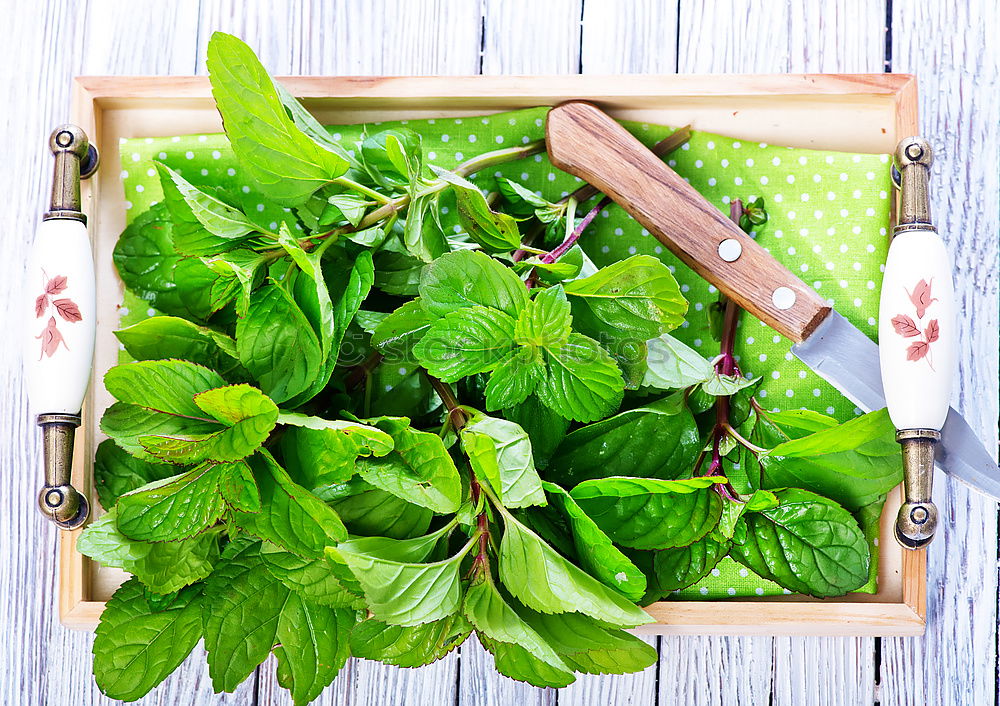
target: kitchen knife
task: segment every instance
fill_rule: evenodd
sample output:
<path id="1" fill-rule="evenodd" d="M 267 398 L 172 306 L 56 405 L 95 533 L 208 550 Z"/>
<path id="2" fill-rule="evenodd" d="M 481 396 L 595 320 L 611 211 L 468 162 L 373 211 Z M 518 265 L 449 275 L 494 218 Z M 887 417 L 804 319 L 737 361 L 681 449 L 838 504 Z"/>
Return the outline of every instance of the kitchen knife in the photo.
<path id="1" fill-rule="evenodd" d="M 886 406 L 880 371 L 878 346 L 836 311 L 810 287 L 797 278 L 621 126 L 591 103 L 569 102 L 549 111 L 546 128 L 548 155 L 554 165 L 590 183 L 619 204 L 681 260 L 747 311 L 793 342 L 792 353 L 866 412 Z M 1000 499 L 1000 469 L 962 416 L 951 408 L 941 430 L 941 440 L 936 447 L 936 464 L 946 472 L 990 496 Z"/>
<path id="2" fill-rule="evenodd" d="M 931 221 L 928 188 L 932 152 L 929 143 L 922 138 L 912 137 L 903 140 L 897 147 L 895 157 L 900 190 L 900 208 L 887 259 L 881 292 L 879 318 L 879 346 L 881 370 L 888 412 L 896 428 L 903 458 L 904 502 L 899 511 L 895 528 L 897 540 L 906 548 L 921 548 L 933 540 L 939 512 L 931 499 L 934 468 L 934 450 L 947 414 L 955 363 L 955 302 L 951 260 L 944 244 Z"/>
<path id="3" fill-rule="evenodd" d="M 25 327 L 23 361 L 30 404 L 42 429 L 45 483 L 37 498 L 40 510 L 62 529 L 75 529 L 86 521 L 89 511 L 85 496 L 71 485 L 71 475 L 75 430 L 81 420 L 80 414 L 92 367 L 96 317 L 94 266 L 85 217 L 81 210 L 80 179 L 89 177 L 98 167 L 98 154 L 81 129 L 73 125 L 62 125 L 51 134 L 49 146 L 55 158 L 50 209 L 45 214 L 36 235 L 26 275 Z"/>

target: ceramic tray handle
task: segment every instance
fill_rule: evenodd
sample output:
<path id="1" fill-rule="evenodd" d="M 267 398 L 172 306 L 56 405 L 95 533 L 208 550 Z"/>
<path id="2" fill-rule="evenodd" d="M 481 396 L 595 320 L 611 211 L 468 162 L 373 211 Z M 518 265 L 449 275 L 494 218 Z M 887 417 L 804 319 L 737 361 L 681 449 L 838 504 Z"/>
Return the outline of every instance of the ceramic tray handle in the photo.
<path id="1" fill-rule="evenodd" d="M 63 528 L 75 528 L 86 520 L 88 507 L 85 499 L 70 483 L 74 431 L 80 422 L 80 413 L 93 362 L 96 316 L 94 265 L 85 217 L 80 208 L 80 178 L 89 176 L 97 167 L 97 155 L 81 129 L 67 124 L 54 131 L 49 144 L 56 158 L 51 206 L 38 229 L 26 273 L 24 288 L 24 340 L 23 359 L 30 404 L 43 430 L 44 442 L 45 484 L 38 498 L 41 511 Z"/>
<path id="2" fill-rule="evenodd" d="M 932 152 L 928 143 L 921 138 L 910 138 L 899 144 L 896 156 L 900 177 L 901 201 L 899 219 L 889 251 L 881 293 L 879 319 L 880 364 L 888 411 L 897 431 L 897 440 L 902 444 L 906 498 L 897 520 L 897 537 L 905 546 L 920 547 L 930 541 L 936 528 L 937 510 L 931 501 L 934 449 L 948 412 L 956 355 L 956 323 L 951 261 L 945 245 L 931 222 L 927 189 Z"/>

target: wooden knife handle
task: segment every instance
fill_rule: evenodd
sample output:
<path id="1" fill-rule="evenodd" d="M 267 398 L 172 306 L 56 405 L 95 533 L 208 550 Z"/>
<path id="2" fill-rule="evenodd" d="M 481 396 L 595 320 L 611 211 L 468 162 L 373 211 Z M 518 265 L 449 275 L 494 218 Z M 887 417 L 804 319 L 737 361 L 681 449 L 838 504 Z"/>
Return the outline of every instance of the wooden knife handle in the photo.
<path id="1" fill-rule="evenodd" d="M 797 278 L 619 124 L 595 106 L 584 102 L 570 102 L 552 109 L 548 114 L 546 132 L 548 154 L 553 164 L 591 184 L 619 204 L 680 259 L 745 309 L 781 334 L 795 342 L 804 341 L 829 312 L 831 308 L 813 289 Z"/>

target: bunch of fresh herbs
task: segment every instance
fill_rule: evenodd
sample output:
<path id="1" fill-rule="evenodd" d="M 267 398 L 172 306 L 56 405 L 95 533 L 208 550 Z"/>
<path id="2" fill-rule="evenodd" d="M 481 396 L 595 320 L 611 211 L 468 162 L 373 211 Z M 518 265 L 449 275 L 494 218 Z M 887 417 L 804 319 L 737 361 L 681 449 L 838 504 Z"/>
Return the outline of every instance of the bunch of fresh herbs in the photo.
<path id="1" fill-rule="evenodd" d="M 481 154 L 449 172 L 425 164 L 419 135 L 401 128 L 372 133 L 347 151 L 267 74 L 250 49 L 234 37 L 216 33 L 208 48 L 212 88 L 232 149 L 261 196 L 286 209 L 277 228 L 264 226 L 227 188 L 193 184 L 161 163 L 164 198 L 124 231 L 114 255 L 126 287 L 163 313 L 116 333 L 132 360 L 108 371 L 103 383 L 117 401 L 104 414 L 95 471 L 104 514 L 78 540 L 82 553 L 133 574 L 107 604 L 94 645 L 94 671 L 100 689 L 114 698 L 137 699 L 161 682 L 202 639 L 215 689 L 231 692 L 273 652 L 279 679 L 298 705 L 315 699 L 351 655 L 411 668 L 439 660 L 475 633 L 502 674 L 537 685 L 564 686 L 579 674 L 640 671 L 657 660 L 654 649 L 625 630 L 652 621 L 642 606 L 702 579 L 726 556 L 793 591 L 825 597 L 857 589 L 869 580 L 870 549 L 856 518 L 876 507 L 898 478 L 889 424 L 881 413 L 842 423 L 811 411 L 765 412 L 752 397 L 760 380 L 740 373 L 732 352 L 738 309 L 724 299 L 714 311 L 721 356 L 709 362 L 667 333 L 682 323 L 688 307 L 667 265 L 640 255 L 597 270 L 576 242 L 605 203 L 586 187 L 557 203 L 504 179 L 488 194 L 466 178 L 488 167 L 544 151 L 541 142 Z M 440 197 L 452 193 L 463 231 L 447 234 L 440 221 Z M 767 219 L 762 200 L 730 214 L 747 231 Z M 407 373 L 389 393 L 378 382 L 386 366 Z M 658 147 L 668 151 L 685 138 L 679 134 Z"/>

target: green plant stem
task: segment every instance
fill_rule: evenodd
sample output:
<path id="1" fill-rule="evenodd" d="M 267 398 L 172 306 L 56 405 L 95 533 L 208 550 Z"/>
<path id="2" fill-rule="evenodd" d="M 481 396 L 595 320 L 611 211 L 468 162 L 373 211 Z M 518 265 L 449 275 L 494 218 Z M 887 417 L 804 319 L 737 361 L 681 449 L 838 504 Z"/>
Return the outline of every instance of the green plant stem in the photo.
<path id="1" fill-rule="evenodd" d="M 435 377 L 425 373 L 429 382 L 442 401 L 448 412 L 448 418 L 455 432 L 460 432 L 468 421 L 468 414 L 458 401 L 451 387 L 439 379 Z M 489 573 L 488 551 L 490 538 L 489 519 L 485 502 L 482 510 L 477 516 L 476 521 L 479 546 L 470 571 L 470 575 L 481 572 Z M 467 461 L 470 483 L 470 497 L 474 507 L 478 506 L 483 493 L 496 504 L 498 500 L 493 496 L 488 487 L 480 484 L 470 464 Z"/>
<path id="2" fill-rule="evenodd" d="M 332 180 L 331 183 L 344 187 L 362 194 L 372 199 L 381 204 L 388 203 L 391 198 L 368 187 L 345 177 L 339 177 Z"/>

